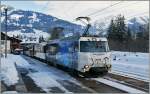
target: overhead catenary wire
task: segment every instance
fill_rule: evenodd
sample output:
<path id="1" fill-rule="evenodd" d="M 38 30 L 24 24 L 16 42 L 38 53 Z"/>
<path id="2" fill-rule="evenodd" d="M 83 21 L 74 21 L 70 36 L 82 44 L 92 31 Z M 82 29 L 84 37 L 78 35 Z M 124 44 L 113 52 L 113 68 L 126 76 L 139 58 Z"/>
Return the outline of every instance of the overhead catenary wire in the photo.
<path id="1" fill-rule="evenodd" d="M 124 1 L 120 1 L 116 3 L 106 7 L 95 12 L 91 13 L 85 16 L 91 16 L 103 11 L 114 6 L 119 4 L 123 2 Z"/>
<path id="2" fill-rule="evenodd" d="M 118 8 L 117 7 L 117 11 L 127 7 L 128 6 L 134 4 L 134 5 L 140 2 L 137 2 L 139 1 L 132 3 L 126 5 L 122 7 L 122 6 Z M 100 16 L 98 14 L 100 14 L 100 13 L 97 14 L 97 15 L 93 16 L 95 17 Z M 112 9 L 112 11 L 113 11 L 113 10 Z M 104 12 L 104 11 L 103 10 L 103 12 Z M 107 11 L 107 13 L 108 13 L 108 12 Z"/>
<path id="3" fill-rule="evenodd" d="M 76 2 L 75 2 L 69 7 L 68 8 L 65 12 L 68 14 L 71 14 L 69 13 L 71 9 L 72 11 L 74 7 L 75 8 L 78 4 L 77 0 Z"/>
<path id="4" fill-rule="evenodd" d="M 125 21 L 129 20 L 129 18 L 130 18 L 142 15 L 143 14 L 149 13 L 149 11 L 145 11 L 145 12 L 138 13 L 130 16 L 125 17 Z M 117 16 L 113 16 L 110 18 L 112 19 Z M 110 15 L 111 16 L 110 14 L 107 18 L 106 16 L 107 19 Z M 104 19 L 104 18 L 100 18 L 103 19 Z M 99 18 L 99 20 L 100 20 L 100 19 Z"/>
<path id="5" fill-rule="evenodd" d="M 111 4 L 111 5 L 97 11 L 89 14 L 85 16 L 89 17 L 103 11 L 114 6 L 119 4 L 123 2 L 124 1 L 120 1 L 114 4 Z M 77 21 L 75 20 L 71 21 L 73 22 Z"/>
<path id="6" fill-rule="evenodd" d="M 146 12 L 138 13 L 138 14 L 128 17 L 126 18 L 128 18 L 142 14 L 146 13 L 150 13 L 148 11 Z M 128 6 L 129 6 L 129 4 L 127 5 L 126 5 L 120 8 L 117 8 L 117 10 L 121 10 L 120 9 L 125 7 Z M 139 4 L 138 0 L 137 2 L 131 3 L 130 4 L 134 4 L 135 6 L 138 2 Z M 109 16 L 113 16 L 110 18 L 116 17 L 114 16 L 111 14 L 112 15 L 108 15 L 107 19 Z M 99 15 L 94 14 L 94 18 L 95 17 Z M 102 12 L 106 11 L 104 10 L 105 11 L 100 11 Z M 99 19 L 104 19 L 102 18 L 101 18 Z M 99 14 L 98 12 L 97 14 Z"/>

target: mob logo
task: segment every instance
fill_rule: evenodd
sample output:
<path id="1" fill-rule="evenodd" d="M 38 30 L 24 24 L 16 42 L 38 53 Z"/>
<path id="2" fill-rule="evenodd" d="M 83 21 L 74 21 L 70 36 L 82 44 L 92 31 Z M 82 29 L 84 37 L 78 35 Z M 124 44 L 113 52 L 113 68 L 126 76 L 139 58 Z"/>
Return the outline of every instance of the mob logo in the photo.
<path id="1" fill-rule="evenodd" d="M 93 66 L 95 64 L 99 64 L 103 61 L 101 59 L 97 59 L 91 58 L 92 63 L 91 66 Z"/>

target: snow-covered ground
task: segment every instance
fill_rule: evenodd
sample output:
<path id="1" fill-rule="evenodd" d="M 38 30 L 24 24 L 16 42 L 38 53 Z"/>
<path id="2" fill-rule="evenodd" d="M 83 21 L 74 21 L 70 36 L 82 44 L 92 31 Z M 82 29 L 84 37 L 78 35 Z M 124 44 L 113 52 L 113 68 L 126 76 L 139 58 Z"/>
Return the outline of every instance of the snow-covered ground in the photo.
<path id="1" fill-rule="evenodd" d="M 4 83 L 8 85 L 8 86 L 13 85 L 17 83 L 19 79 L 17 71 L 15 65 L 15 63 L 17 59 L 17 57 L 13 55 L 8 54 L 7 58 L 3 57 L 1 59 L 1 67 L 0 80 L 4 81 Z"/>
<path id="2" fill-rule="evenodd" d="M 113 51 L 112 54 L 112 72 L 115 73 L 125 75 L 134 77 L 145 80 L 149 80 L 149 53 L 131 52 L 125 52 Z"/>
<path id="3" fill-rule="evenodd" d="M 0 76 L 2 81 L 4 81 L 5 84 L 9 86 L 10 85 L 14 85 L 18 83 L 19 78 L 18 73 L 16 67 L 17 65 L 17 67 L 26 69 L 28 72 L 27 76 L 28 76 L 33 80 L 36 85 L 46 92 L 49 92 L 53 89 L 51 88 L 57 87 L 62 90 L 62 91 L 66 93 L 70 93 L 70 91 L 69 91 L 64 87 L 63 86 L 60 82 L 63 82 L 64 84 L 68 84 L 67 81 L 68 81 L 77 85 L 82 86 L 79 82 L 68 74 L 62 71 L 48 65 L 44 63 L 40 62 L 37 60 L 32 59 L 28 57 L 24 57 L 24 58 L 20 55 L 18 55 L 8 54 L 8 57 L 6 58 L 2 58 L 1 61 L 1 72 Z M 16 66 L 15 65 L 16 63 Z"/>
<path id="4" fill-rule="evenodd" d="M 29 61 L 27 62 L 30 63 L 30 66 L 27 68 L 33 71 L 36 71 L 34 72 L 30 72 L 29 71 L 28 76 L 32 78 L 37 86 L 41 87 L 44 91 L 48 92 L 51 91 L 52 86 L 53 87 L 57 87 L 61 89 L 63 91 L 67 93 L 69 93 L 69 91 L 62 86 L 59 82 L 60 81 L 64 81 L 64 84 L 66 80 L 80 85 L 81 84 L 77 82 L 77 80 L 72 77 L 68 74 L 64 72 L 53 67 L 49 66 L 46 64 L 42 63 L 37 60 L 31 59 L 33 60 L 29 59 L 28 58 L 28 57 L 25 58 Z M 23 65 L 22 67 L 24 67 Z"/>
<path id="5" fill-rule="evenodd" d="M 4 81 L 5 84 L 9 86 L 11 85 L 15 85 L 18 81 L 19 80 L 18 73 L 15 66 L 15 63 L 20 66 L 27 66 L 27 63 L 21 56 L 17 55 L 8 54 L 7 58 L 3 57 L 1 57 L 1 70 L 0 77 L 1 79 L 0 80 Z"/>
<path id="6" fill-rule="evenodd" d="M 18 73 L 15 66 L 16 63 L 17 67 L 23 68 L 27 70 L 28 70 L 28 72 L 27 76 L 31 78 L 37 86 L 41 88 L 46 92 L 50 92 L 53 87 L 57 87 L 66 93 L 67 93 L 71 92 L 67 90 L 61 83 L 62 82 L 69 85 L 67 82 L 68 81 L 77 85 L 82 86 L 83 86 L 82 84 L 65 72 L 62 71 L 48 65 L 39 61 L 25 56 L 23 57 L 20 55 L 16 55 L 8 54 L 8 57 L 6 58 L 2 57 L 1 60 L 1 69 L 0 78 L 6 85 L 11 86 L 9 85 L 14 85 L 18 82 L 19 78 Z M 125 52 L 113 51 L 112 54 L 112 73 L 115 73 L 130 76 L 146 80 L 150 79 L 149 78 L 149 54 L 147 53 L 139 53 Z M 114 60 L 115 59 L 117 60 Z"/>

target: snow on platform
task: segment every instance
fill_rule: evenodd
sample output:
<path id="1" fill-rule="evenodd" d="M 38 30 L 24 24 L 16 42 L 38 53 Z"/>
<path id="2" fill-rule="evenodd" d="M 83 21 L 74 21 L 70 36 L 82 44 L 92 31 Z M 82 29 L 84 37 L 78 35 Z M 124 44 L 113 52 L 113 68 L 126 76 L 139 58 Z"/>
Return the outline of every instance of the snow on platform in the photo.
<path id="1" fill-rule="evenodd" d="M 69 91 L 60 84 L 59 81 L 63 81 L 65 83 L 66 80 L 74 83 L 81 86 L 79 82 L 68 74 L 60 70 L 50 66 L 37 60 L 29 58 L 29 57 L 24 56 L 25 60 L 31 65 L 29 66 L 28 67 L 29 71 L 30 70 L 28 74 L 27 75 L 32 78 L 36 85 L 41 88 L 46 92 L 51 92 L 51 91 L 53 87 L 57 87 L 62 90 L 62 91 L 66 93 L 70 93 L 70 91 Z"/>
<path id="2" fill-rule="evenodd" d="M 1 70 L 0 77 L 2 81 L 4 81 L 5 84 L 9 86 L 12 85 L 13 85 L 17 83 L 19 79 L 17 71 L 15 67 L 15 63 L 17 59 L 14 55 L 8 54 L 7 58 L 3 57 L 1 59 Z"/>
<path id="3" fill-rule="evenodd" d="M 145 80 L 149 80 L 149 53 L 131 52 L 125 52 L 113 51 L 112 54 L 112 73 L 118 73 L 124 75 L 130 76 L 141 79 Z"/>
<path id="4" fill-rule="evenodd" d="M 52 77 L 53 75 L 53 74 L 45 72 L 37 72 L 35 73 L 30 73 L 29 75 L 34 81 L 37 85 L 37 86 L 41 87 L 44 91 L 48 92 L 52 90 L 51 88 L 54 87 L 58 87 L 65 92 L 70 92 L 64 88 L 61 84 L 56 81 L 57 80 Z"/>
<path id="5" fill-rule="evenodd" d="M 95 80 L 105 84 L 116 88 L 127 92 L 130 93 L 138 93 L 142 94 L 145 93 L 143 94 L 147 93 L 140 90 L 135 89 L 131 87 L 123 85 L 122 84 L 111 81 L 101 78 L 92 78 Z"/>
<path id="6" fill-rule="evenodd" d="M 25 60 L 19 55 L 8 54 L 7 57 L 8 58 L 2 57 L 1 60 L 1 72 L 0 77 L 2 81 L 4 81 L 5 84 L 9 86 L 11 85 L 15 85 L 18 81 L 19 80 L 18 73 L 16 69 L 15 63 L 16 64 L 19 66 L 28 67 L 29 65 L 27 61 Z"/>
<path id="7" fill-rule="evenodd" d="M 27 70 L 28 72 L 27 76 L 29 76 L 34 82 L 37 86 L 41 88 L 46 92 L 51 92 L 54 87 L 56 87 L 60 89 L 64 92 L 67 93 L 72 93 L 66 89 L 62 84 L 61 86 L 60 80 L 62 83 L 62 81 L 66 84 L 68 84 L 67 82 L 65 83 L 65 81 L 69 81 L 77 85 L 83 86 L 79 83 L 79 82 L 68 74 L 60 70 L 50 66 L 37 60 L 24 56 L 18 55 L 8 54 L 8 57 L 6 58 L 3 57 L 1 60 L 1 72 L 0 77 L 2 81 L 4 81 L 5 84 L 9 86 L 10 85 L 14 85 L 18 83 L 19 79 L 19 75 L 16 69 L 16 66 L 20 68 L 23 68 Z"/>
<path id="8" fill-rule="evenodd" d="M 16 91 L 6 91 L 1 94 L 18 94 L 18 92 Z"/>

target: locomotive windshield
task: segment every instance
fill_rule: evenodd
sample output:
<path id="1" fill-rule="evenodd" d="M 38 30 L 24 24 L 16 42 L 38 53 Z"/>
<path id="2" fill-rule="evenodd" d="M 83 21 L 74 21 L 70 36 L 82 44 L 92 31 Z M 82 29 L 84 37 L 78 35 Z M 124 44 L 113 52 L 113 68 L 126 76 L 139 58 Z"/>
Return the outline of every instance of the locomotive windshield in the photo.
<path id="1" fill-rule="evenodd" d="M 80 52 L 108 52 L 109 50 L 108 45 L 106 41 L 80 41 Z"/>

